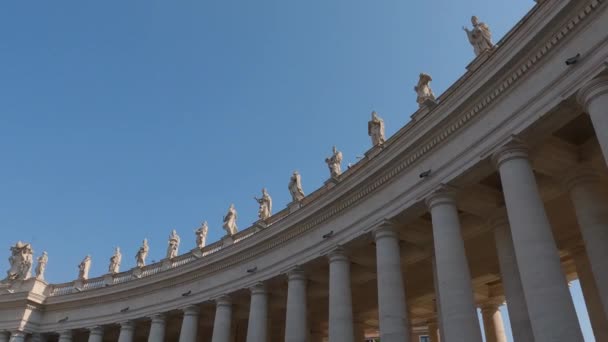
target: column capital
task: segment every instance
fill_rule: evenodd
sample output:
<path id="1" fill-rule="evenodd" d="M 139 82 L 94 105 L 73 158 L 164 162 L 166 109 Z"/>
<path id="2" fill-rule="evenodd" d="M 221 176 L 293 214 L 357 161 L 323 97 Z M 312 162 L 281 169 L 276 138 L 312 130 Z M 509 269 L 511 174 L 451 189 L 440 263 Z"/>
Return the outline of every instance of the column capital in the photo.
<path id="1" fill-rule="evenodd" d="M 449 204 L 456 205 L 455 194 L 456 193 L 455 188 L 446 184 L 440 184 L 432 193 L 425 198 L 425 203 L 428 209 L 430 210 L 434 207 L 441 204 Z"/>
<path id="2" fill-rule="evenodd" d="M 149 317 L 152 323 L 165 323 L 166 317 L 167 316 L 163 313 L 157 313 L 150 316 Z"/>
<path id="3" fill-rule="evenodd" d="M 232 304 L 232 298 L 228 295 L 224 294 L 214 299 L 216 306 L 231 306 Z"/>
<path id="4" fill-rule="evenodd" d="M 264 283 L 262 282 L 258 282 L 251 286 L 250 286 L 249 290 L 250 290 L 252 295 L 262 294 L 266 294 L 266 287 Z"/>
<path id="5" fill-rule="evenodd" d="M 300 265 L 296 265 L 288 271 L 287 270 L 286 276 L 287 274 L 288 281 L 296 280 L 300 280 L 304 281 L 307 280 L 306 274 L 303 269 Z"/>
<path id="6" fill-rule="evenodd" d="M 130 330 L 134 330 L 134 322 L 130 320 L 125 320 L 127 321 L 121 321 L 117 323 L 119 324 L 121 330 L 129 331 Z"/>
<path id="7" fill-rule="evenodd" d="M 24 331 L 20 330 L 15 330 L 10 332 L 11 337 L 20 337 L 24 338 L 26 337 L 26 333 Z"/>
<path id="8" fill-rule="evenodd" d="M 569 191 L 576 186 L 583 184 L 596 184 L 600 182 L 600 177 L 597 171 L 589 167 L 579 167 L 574 170 L 570 172 L 563 177 L 562 181 L 567 190 Z"/>
<path id="9" fill-rule="evenodd" d="M 347 261 L 349 260 L 345 250 L 342 246 L 338 245 L 332 250 L 327 254 L 330 263 L 332 263 L 338 261 Z"/>
<path id="10" fill-rule="evenodd" d="M 190 305 L 185 307 L 181 309 L 183 312 L 184 316 L 194 316 L 198 315 L 200 311 L 200 307 L 199 306 L 195 304 L 196 305 Z"/>
<path id="11" fill-rule="evenodd" d="M 522 140 L 517 137 L 513 136 L 509 142 L 502 146 L 492 153 L 491 159 L 496 169 L 500 168 L 500 167 L 504 162 L 515 159 L 529 159 L 529 150 L 526 144 Z"/>
<path id="12" fill-rule="evenodd" d="M 587 107 L 590 102 L 595 98 L 602 95 L 608 95 L 608 75 L 604 75 L 594 79 L 588 82 L 580 88 L 578 92 L 576 97 L 578 102 L 582 105 L 585 111 L 588 111 Z"/>
<path id="13" fill-rule="evenodd" d="M 482 312 L 494 312 L 497 310 L 499 310 L 499 308 L 502 304 L 502 302 L 490 300 L 490 301 L 480 304 L 479 307 Z"/>
<path id="14" fill-rule="evenodd" d="M 102 336 L 104 331 L 104 328 L 101 326 L 95 326 L 87 328 L 89 330 L 89 334 L 93 336 Z"/>
<path id="15" fill-rule="evenodd" d="M 398 238 L 399 235 L 396 229 L 394 221 L 385 219 L 380 222 L 374 227 L 372 229 L 372 235 L 375 241 L 385 237 L 389 237 Z"/>

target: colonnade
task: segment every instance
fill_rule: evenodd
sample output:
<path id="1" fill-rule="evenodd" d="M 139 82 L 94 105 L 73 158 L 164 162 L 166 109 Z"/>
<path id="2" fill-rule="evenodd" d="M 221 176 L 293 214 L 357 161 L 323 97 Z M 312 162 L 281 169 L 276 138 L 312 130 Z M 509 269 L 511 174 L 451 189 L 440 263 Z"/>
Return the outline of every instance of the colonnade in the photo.
<path id="1" fill-rule="evenodd" d="M 506 211 L 487 222 L 493 231 L 503 287 L 513 334 L 515 341 L 547 342 L 552 341 L 577 342 L 583 338 L 567 283 L 561 268 L 560 256 L 536 181 L 526 146 L 516 138 L 495 151 L 491 158 L 501 179 Z M 425 199 L 432 221 L 434 252 L 433 259 L 436 296 L 437 319 L 427 324 L 431 340 L 482 342 L 482 338 L 477 315 L 470 270 L 468 265 L 454 191 L 449 186 L 441 185 Z M 599 178 L 592 169 L 582 168 L 571 172 L 564 180 L 575 210 L 586 250 L 575 255 L 575 261 L 595 332 L 599 339 L 608 336 L 605 325 L 608 306 L 608 204 L 600 190 Z M 376 248 L 376 260 L 379 332 L 382 342 L 410 342 L 410 330 L 398 231 L 391 221 L 383 221 L 372 230 Z M 361 338 L 355 331 L 352 302 L 350 259 L 344 249 L 337 247 L 327 255 L 329 266 L 329 342 L 352 342 Z M 285 342 L 307 342 L 311 339 L 307 318 L 307 276 L 299 266 L 287 272 L 288 288 L 285 327 Z M 579 92 L 579 98 L 591 117 L 604 156 L 608 161 L 608 76 L 591 81 Z M 268 342 L 268 293 L 264 283 L 256 283 L 250 289 L 250 309 L 246 342 Z M 231 342 L 232 302 L 228 294 L 215 299 L 216 310 L 211 342 Z M 486 342 L 506 342 L 499 303 L 488 302 L 481 306 Z M 193 342 L 197 340 L 200 311 L 198 304 L 184 307 L 179 342 Z M 150 316 L 151 325 L 148 342 L 159 342 L 165 339 L 166 314 L 160 313 Z M 134 321 L 120 322 L 119 342 L 131 342 L 134 338 Z M 102 342 L 103 327 L 90 327 L 89 342 Z M 72 330 L 59 331 L 59 342 L 72 341 Z M 18 331 L 11 334 L 10 342 L 24 342 L 25 333 Z M 9 341 L 9 335 L 0 332 L 0 342 Z"/>

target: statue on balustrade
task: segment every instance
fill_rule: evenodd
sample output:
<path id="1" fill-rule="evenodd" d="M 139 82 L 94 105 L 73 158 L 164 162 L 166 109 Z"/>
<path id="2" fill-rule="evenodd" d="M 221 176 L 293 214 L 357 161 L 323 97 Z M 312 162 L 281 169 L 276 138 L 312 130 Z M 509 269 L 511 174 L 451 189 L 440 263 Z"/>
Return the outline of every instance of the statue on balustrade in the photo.
<path id="1" fill-rule="evenodd" d="M 272 200 L 270 196 L 265 188 L 263 188 L 262 191 L 262 197 L 260 198 L 253 197 L 258 202 L 259 206 L 258 216 L 261 220 L 265 220 L 269 218 L 272 214 Z"/>
<path id="2" fill-rule="evenodd" d="M 325 159 L 330 171 L 330 175 L 332 178 L 336 178 L 340 176 L 341 174 L 341 162 L 343 158 L 342 153 L 343 152 L 338 151 L 336 147 L 337 146 L 333 146 L 333 153 L 331 157 Z"/>
<path id="3" fill-rule="evenodd" d="M 171 259 L 176 257 L 178 254 L 178 250 L 180 242 L 180 238 L 177 234 L 175 229 L 173 229 L 168 241 L 168 246 L 166 256 L 167 259 Z"/>
<path id="4" fill-rule="evenodd" d="M 142 245 L 139 249 L 135 256 L 136 260 L 136 264 L 138 268 L 144 267 L 145 265 L 145 260 L 148 254 L 149 250 L 148 242 L 147 239 L 144 239 Z"/>
<path id="5" fill-rule="evenodd" d="M 373 111 L 371 120 L 368 123 L 368 134 L 371 138 L 373 146 L 379 146 L 385 143 L 385 128 L 383 119 L 380 118 L 375 111 Z"/>
<path id="6" fill-rule="evenodd" d="M 110 263 L 108 273 L 113 274 L 119 273 L 119 270 L 122 258 L 122 255 L 119 247 L 116 247 L 113 255 L 110 259 Z"/>
<path id="7" fill-rule="evenodd" d="M 293 202 L 300 202 L 305 196 L 305 195 L 302 188 L 301 181 L 301 177 L 298 171 L 294 171 L 290 179 L 289 185 L 288 186 L 292 199 Z"/>
<path id="8" fill-rule="evenodd" d="M 15 280 L 25 280 L 31 277 L 31 271 L 33 263 L 33 251 L 31 244 L 18 241 L 15 245 L 10 248 L 11 254 L 8 260 L 9 260 L 10 268 L 7 272 L 7 277 L 1 282 L 7 282 Z"/>
<path id="9" fill-rule="evenodd" d="M 484 23 L 479 21 L 477 17 L 473 16 L 471 20 L 473 26 L 471 30 L 465 27 L 462 28 L 466 33 L 470 43 L 473 46 L 475 55 L 478 56 L 485 51 L 490 50 L 494 47 L 492 40 L 492 35 L 489 27 Z"/>
<path id="10" fill-rule="evenodd" d="M 195 231 L 196 237 L 196 243 L 198 248 L 201 249 L 205 247 L 206 243 L 206 239 L 208 232 L 208 224 L 206 221 Z"/>
<path id="11" fill-rule="evenodd" d="M 417 85 L 414 88 L 417 94 L 417 102 L 421 108 L 422 107 L 425 106 L 428 102 L 435 103 L 435 96 L 430 86 L 432 79 L 430 75 L 423 73 L 419 74 L 419 80 Z"/>
<path id="12" fill-rule="evenodd" d="M 223 219 L 223 223 L 222 227 L 226 230 L 227 234 L 227 235 L 231 236 L 237 233 L 238 230 L 236 222 L 237 220 L 237 212 L 234 206 L 234 204 L 231 204 L 229 208 L 227 213 Z"/>
<path id="13" fill-rule="evenodd" d="M 89 277 L 89 273 L 91 265 L 91 256 L 87 255 L 81 262 L 78 266 L 79 270 L 78 279 L 81 280 L 87 280 Z"/>
<path id="14" fill-rule="evenodd" d="M 45 250 L 39 258 L 38 256 L 37 262 L 37 266 L 35 270 L 36 278 L 40 280 L 44 280 L 44 275 L 48 261 L 48 255 L 46 251 Z"/>

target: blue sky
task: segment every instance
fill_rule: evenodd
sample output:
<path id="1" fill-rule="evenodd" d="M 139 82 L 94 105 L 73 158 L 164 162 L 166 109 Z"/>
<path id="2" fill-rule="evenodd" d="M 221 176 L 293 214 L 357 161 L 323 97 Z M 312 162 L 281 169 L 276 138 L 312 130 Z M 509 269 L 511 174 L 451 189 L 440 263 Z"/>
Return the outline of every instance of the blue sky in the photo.
<path id="1" fill-rule="evenodd" d="M 254 197 L 266 186 L 274 200 L 275 212 L 288 202 L 287 182 L 294 168 L 301 172 L 306 193 L 320 187 L 329 174 L 323 161 L 335 143 L 344 154 L 346 165 L 370 147 L 366 127 L 372 109 L 384 117 L 389 135 L 405 124 L 417 107 L 413 88 L 421 71 L 431 74 L 437 96 L 461 75 L 474 54 L 461 27 L 469 24 L 473 13 L 490 25 L 496 42 L 535 4 L 532 0 L 464 0 L 406 1 L 320 0 L 298 1 L 261 0 L 257 1 L 132 0 L 122 1 L 4 2 L 0 15 L 0 153 L 3 165 L 0 169 L 0 248 L 7 248 L 17 240 L 32 242 L 37 253 L 49 251 L 48 281 L 61 283 L 76 278 L 76 266 L 87 253 L 93 256 L 92 276 L 104 274 L 114 246 L 123 248 L 123 270 L 132 267 L 136 250 L 144 237 L 150 239 L 150 261 L 164 257 L 167 237 L 174 227 L 182 237 L 182 251 L 194 248 L 194 230 L 205 219 L 210 225 L 209 241 L 214 241 L 222 235 L 221 220 L 231 202 L 236 204 L 242 229 L 256 220 L 257 207 Z M 7 268 L 6 258 L 0 258 L 0 267 Z"/>

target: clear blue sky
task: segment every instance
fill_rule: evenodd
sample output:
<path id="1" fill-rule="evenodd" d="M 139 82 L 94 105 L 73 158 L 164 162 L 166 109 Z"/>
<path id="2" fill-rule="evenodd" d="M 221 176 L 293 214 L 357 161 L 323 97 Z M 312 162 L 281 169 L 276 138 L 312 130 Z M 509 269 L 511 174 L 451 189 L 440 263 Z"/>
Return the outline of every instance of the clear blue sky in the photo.
<path id="1" fill-rule="evenodd" d="M 345 154 L 345 163 L 354 162 L 370 145 L 365 126 L 372 109 L 384 117 L 389 135 L 405 124 L 416 108 L 413 86 L 422 70 L 432 75 L 434 92 L 438 95 L 461 75 L 474 55 L 461 27 L 469 24 L 473 13 L 491 26 L 496 42 L 533 6 L 534 0 L 463 0 L 407 1 L 317 0 L 201 1 L 135 0 L 125 1 L 4 2 L 0 17 L 0 149 L 2 164 L 0 168 L 0 248 L 8 256 L 8 247 L 19 239 L 33 243 L 37 255 L 44 250 L 49 251 L 48 281 L 61 282 L 75 279 L 78 263 L 87 254 L 93 255 L 92 277 L 105 273 L 114 245 L 123 248 L 123 270 L 134 266 L 133 256 L 145 236 L 151 244 L 150 260 L 163 258 L 169 232 L 174 227 L 182 237 L 182 252 L 194 247 L 193 231 L 204 219 L 210 222 L 210 242 L 222 236 L 221 219 L 230 203 L 235 203 L 242 229 L 256 220 L 257 205 L 253 198 L 266 186 L 274 200 L 275 212 L 288 202 L 287 182 L 294 168 L 301 172 L 306 193 L 322 185 L 328 174 L 324 160 L 335 143 Z M 6 258 L 0 256 L 0 268 L 7 268 Z"/>

